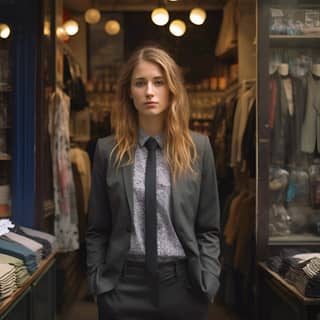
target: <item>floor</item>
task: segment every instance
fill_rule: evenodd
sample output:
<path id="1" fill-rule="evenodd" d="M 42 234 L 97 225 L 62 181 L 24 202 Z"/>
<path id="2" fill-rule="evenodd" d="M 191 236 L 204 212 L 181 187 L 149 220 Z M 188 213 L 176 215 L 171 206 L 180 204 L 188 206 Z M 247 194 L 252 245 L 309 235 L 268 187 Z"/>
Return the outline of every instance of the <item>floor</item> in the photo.
<path id="1" fill-rule="evenodd" d="M 65 310 L 63 314 L 58 314 L 57 320 L 93 320 L 97 319 L 97 312 L 95 303 L 87 296 L 86 292 L 87 292 L 85 284 L 81 288 L 79 292 L 79 297 L 71 307 Z M 217 303 L 210 305 L 209 314 L 209 320 L 240 320 L 235 313 L 225 307 L 222 304 Z"/>

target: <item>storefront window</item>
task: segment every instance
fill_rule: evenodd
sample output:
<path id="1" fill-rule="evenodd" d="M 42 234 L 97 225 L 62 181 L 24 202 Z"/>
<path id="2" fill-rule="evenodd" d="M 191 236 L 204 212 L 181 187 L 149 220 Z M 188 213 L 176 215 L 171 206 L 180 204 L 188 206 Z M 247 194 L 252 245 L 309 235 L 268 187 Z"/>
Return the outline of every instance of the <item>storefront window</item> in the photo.
<path id="1" fill-rule="evenodd" d="M 269 80 L 268 125 L 270 129 L 269 190 L 269 243 L 287 243 L 291 244 L 304 242 L 309 243 L 319 241 L 320 237 L 320 5 L 312 5 L 306 1 L 278 1 L 274 5 L 270 5 L 269 10 Z"/>

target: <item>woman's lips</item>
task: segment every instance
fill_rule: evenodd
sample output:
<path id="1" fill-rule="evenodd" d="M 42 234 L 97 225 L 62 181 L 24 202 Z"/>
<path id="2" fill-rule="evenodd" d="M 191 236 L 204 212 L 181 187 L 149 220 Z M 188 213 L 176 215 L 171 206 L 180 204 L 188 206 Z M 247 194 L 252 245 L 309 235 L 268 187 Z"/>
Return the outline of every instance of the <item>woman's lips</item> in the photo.
<path id="1" fill-rule="evenodd" d="M 157 103 L 153 101 L 148 102 L 144 103 L 148 106 L 153 106 L 157 105 Z"/>

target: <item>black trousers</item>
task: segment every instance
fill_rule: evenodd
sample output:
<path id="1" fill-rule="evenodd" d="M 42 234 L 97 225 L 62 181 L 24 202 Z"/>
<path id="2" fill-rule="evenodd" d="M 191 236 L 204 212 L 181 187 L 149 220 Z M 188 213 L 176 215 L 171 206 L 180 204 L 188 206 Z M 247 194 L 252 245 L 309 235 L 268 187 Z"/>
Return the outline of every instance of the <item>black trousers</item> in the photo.
<path id="1" fill-rule="evenodd" d="M 159 264 L 159 280 L 156 286 L 151 285 L 145 272 L 144 264 L 133 262 L 127 262 L 124 267 L 122 274 L 116 288 L 109 292 L 101 294 L 97 297 L 99 320 L 208 320 L 208 302 L 193 290 L 188 281 L 186 265 L 185 261 Z"/>

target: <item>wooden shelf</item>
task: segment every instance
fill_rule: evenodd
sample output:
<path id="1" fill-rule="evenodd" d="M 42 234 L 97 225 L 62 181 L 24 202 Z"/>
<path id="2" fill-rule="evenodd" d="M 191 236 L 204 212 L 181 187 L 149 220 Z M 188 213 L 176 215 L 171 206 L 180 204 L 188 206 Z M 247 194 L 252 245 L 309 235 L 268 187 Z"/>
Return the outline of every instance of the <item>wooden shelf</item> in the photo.
<path id="1" fill-rule="evenodd" d="M 12 92 L 12 87 L 8 85 L 0 85 L 0 92 Z"/>
<path id="2" fill-rule="evenodd" d="M 31 275 L 29 277 L 23 284 L 20 288 L 18 288 L 14 291 L 12 295 L 6 298 L 2 301 L 0 303 L 0 315 L 2 315 L 12 304 L 16 302 L 19 297 L 39 278 L 40 278 L 43 273 L 44 273 L 54 260 L 56 253 L 52 253 L 51 255 L 44 260 L 41 261 L 36 271 Z"/>
<path id="3" fill-rule="evenodd" d="M 279 287 L 283 288 L 292 295 L 294 296 L 304 304 L 307 305 L 319 305 L 320 303 L 320 298 L 315 298 L 305 297 L 296 287 L 292 285 L 277 273 L 273 271 L 269 268 L 267 267 L 266 263 L 260 262 L 258 265 L 259 267 L 264 273 L 267 277 L 268 278 L 272 280 L 274 284 L 275 284 Z"/>
<path id="4" fill-rule="evenodd" d="M 0 161 L 8 161 L 12 159 L 10 155 L 4 154 L 0 154 Z"/>
<path id="5" fill-rule="evenodd" d="M 320 36 L 319 32 L 314 34 L 300 35 L 295 35 L 291 36 L 287 35 L 270 35 L 269 38 L 270 42 L 270 46 L 274 48 L 278 47 L 282 48 L 293 47 L 320 47 Z"/>

